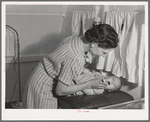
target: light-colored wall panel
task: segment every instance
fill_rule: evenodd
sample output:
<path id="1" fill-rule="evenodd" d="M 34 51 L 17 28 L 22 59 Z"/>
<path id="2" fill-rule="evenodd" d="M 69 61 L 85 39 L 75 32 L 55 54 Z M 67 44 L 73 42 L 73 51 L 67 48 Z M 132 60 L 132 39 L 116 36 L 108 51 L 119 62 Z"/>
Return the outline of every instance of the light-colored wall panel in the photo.
<path id="1" fill-rule="evenodd" d="M 6 12 L 9 13 L 62 13 L 62 8 L 64 11 L 64 6 L 62 5 L 42 5 L 36 4 L 38 5 L 34 4 L 36 5 L 7 5 L 6 8 Z"/>
<path id="2" fill-rule="evenodd" d="M 23 95 L 23 93 L 25 84 L 34 67 L 36 66 L 38 61 L 42 58 L 43 55 L 49 52 L 62 40 L 60 39 L 62 23 L 64 19 L 64 12 L 67 6 L 66 6 L 62 8 L 62 6 L 49 6 L 42 8 L 42 6 L 34 7 L 36 8 L 32 9 L 31 6 L 8 6 L 7 9 L 6 20 L 6 24 L 9 25 L 15 29 L 16 29 L 19 35 L 21 64 L 21 89 Z M 19 100 L 19 89 L 16 75 L 14 67 L 8 67 L 6 73 L 6 79 L 7 77 L 6 84 L 6 102 L 10 102 L 10 100 L 13 95 L 13 90 L 14 92 L 14 96 L 12 100 L 13 101 Z M 17 83 L 16 88 L 15 85 L 16 81 Z M 9 65 L 13 65 L 11 64 L 7 64 L 7 66 Z M 22 13 L 19 11 L 22 10 Z"/>
<path id="3" fill-rule="evenodd" d="M 6 19 L 6 24 L 11 26 L 15 28 L 19 34 L 20 44 L 20 49 L 21 55 L 26 55 L 39 54 L 43 54 L 48 52 L 60 41 L 59 38 L 61 29 L 61 25 L 63 20 L 63 17 L 61 16 L 49 16 L 51 15 L 45 16 L 33 16 L 23 15 L 25 16 L 17 15 L 8 15 Z"/>
<path id="4" fill-rule="evenodd" d="M 107 7 L 106 5 L 106 9 L 109 11 L 118 11 L 123 12 L 121 11 L 128 12 L 139 11 L 144 9 L 144 6 L 142 5 L 114 5 L 116 6 L 112 5 L 108 5 Z"/>

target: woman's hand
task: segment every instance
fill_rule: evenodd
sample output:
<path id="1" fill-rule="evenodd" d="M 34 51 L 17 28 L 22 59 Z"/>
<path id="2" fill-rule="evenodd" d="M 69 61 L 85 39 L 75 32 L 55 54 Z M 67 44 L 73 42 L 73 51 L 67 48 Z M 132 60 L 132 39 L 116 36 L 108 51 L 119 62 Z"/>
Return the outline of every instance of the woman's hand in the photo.
<path id="1" fill-rule="evenodd" d="M 97 89 L 101 88 L 102 89 L 106 87 L 106 84 L 102 82 L 102 78 L 97 78 L 95 79 L 94 79 L 90 81 L 91 83 L 91 88 L 96 89 Z"/>

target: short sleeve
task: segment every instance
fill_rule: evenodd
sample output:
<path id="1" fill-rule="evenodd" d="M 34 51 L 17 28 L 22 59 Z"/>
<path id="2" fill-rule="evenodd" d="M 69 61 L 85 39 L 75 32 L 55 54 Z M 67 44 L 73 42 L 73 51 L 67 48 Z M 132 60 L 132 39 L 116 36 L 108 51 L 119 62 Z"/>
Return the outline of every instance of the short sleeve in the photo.
<path id="1" fill-rule="evenodd" d="M 67 59 L 69 60 L 65 61 L 65 63 L 62 67 L 59 74 L 58 79 L 59 80 L 63 83 L 67 85 L 70 85 L 72 82 L 73 75 L 72 66 L 72 62 L 73 64 L 72 60 Z"/>

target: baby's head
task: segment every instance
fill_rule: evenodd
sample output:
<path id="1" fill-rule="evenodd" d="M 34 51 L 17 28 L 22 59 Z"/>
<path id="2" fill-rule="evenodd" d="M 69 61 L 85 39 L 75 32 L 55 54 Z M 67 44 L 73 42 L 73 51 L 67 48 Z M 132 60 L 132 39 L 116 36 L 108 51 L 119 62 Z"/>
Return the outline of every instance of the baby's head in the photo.
<path id="1" fill-rule="evenodd" d="M 103 81 L 106 85 L 105 90 L 109 92 L 117 91 L 121 88 L 122 84 L 122 82 L 120 78 L 116 76 L 112 75 L 114 76 L 108 76 L 103 78 L 102 83 Z"/>

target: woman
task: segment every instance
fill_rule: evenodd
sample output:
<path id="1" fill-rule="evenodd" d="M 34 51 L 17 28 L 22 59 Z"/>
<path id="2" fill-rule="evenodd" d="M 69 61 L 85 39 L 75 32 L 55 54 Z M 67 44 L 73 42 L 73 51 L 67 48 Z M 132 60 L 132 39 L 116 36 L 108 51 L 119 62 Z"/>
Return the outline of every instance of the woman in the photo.
<path id="1" fill-rule="evenodd" d="M 69 95 L 88 88 L 104 88 L 105 84 L 98 79 L 88 80 L 90 81 L 80 84 L 74 84 L 73 80 L 78 78 L 80 74 L 82 74 L 84 68 L 85 62 L 85 56 L 86 58 L 85 52 L 90 52 L 92 56 L 104 56 L 106 55 L 115 48 L 117 47 L 118 40 L 118 36 L 114 29 L 109 25 L 105 24 L 99 24 L 101 25 L 92 26 L 94 27 L 90 29 L 85 32 L 85 36 L 82 37 L 78 36 L 72 36 L 68 37 L 59 44 L 58 46 L 42 59 L 42 60 L 36 67 L 30 76 L 27 82 L 25 89 L 23 103 L 23 107 L 28 108 L 37 108 L 44 109 L 42 108 L 51 109 L 58 108 L 57 101 L 57 97 L 55 96 L 62 96 Z"/>

